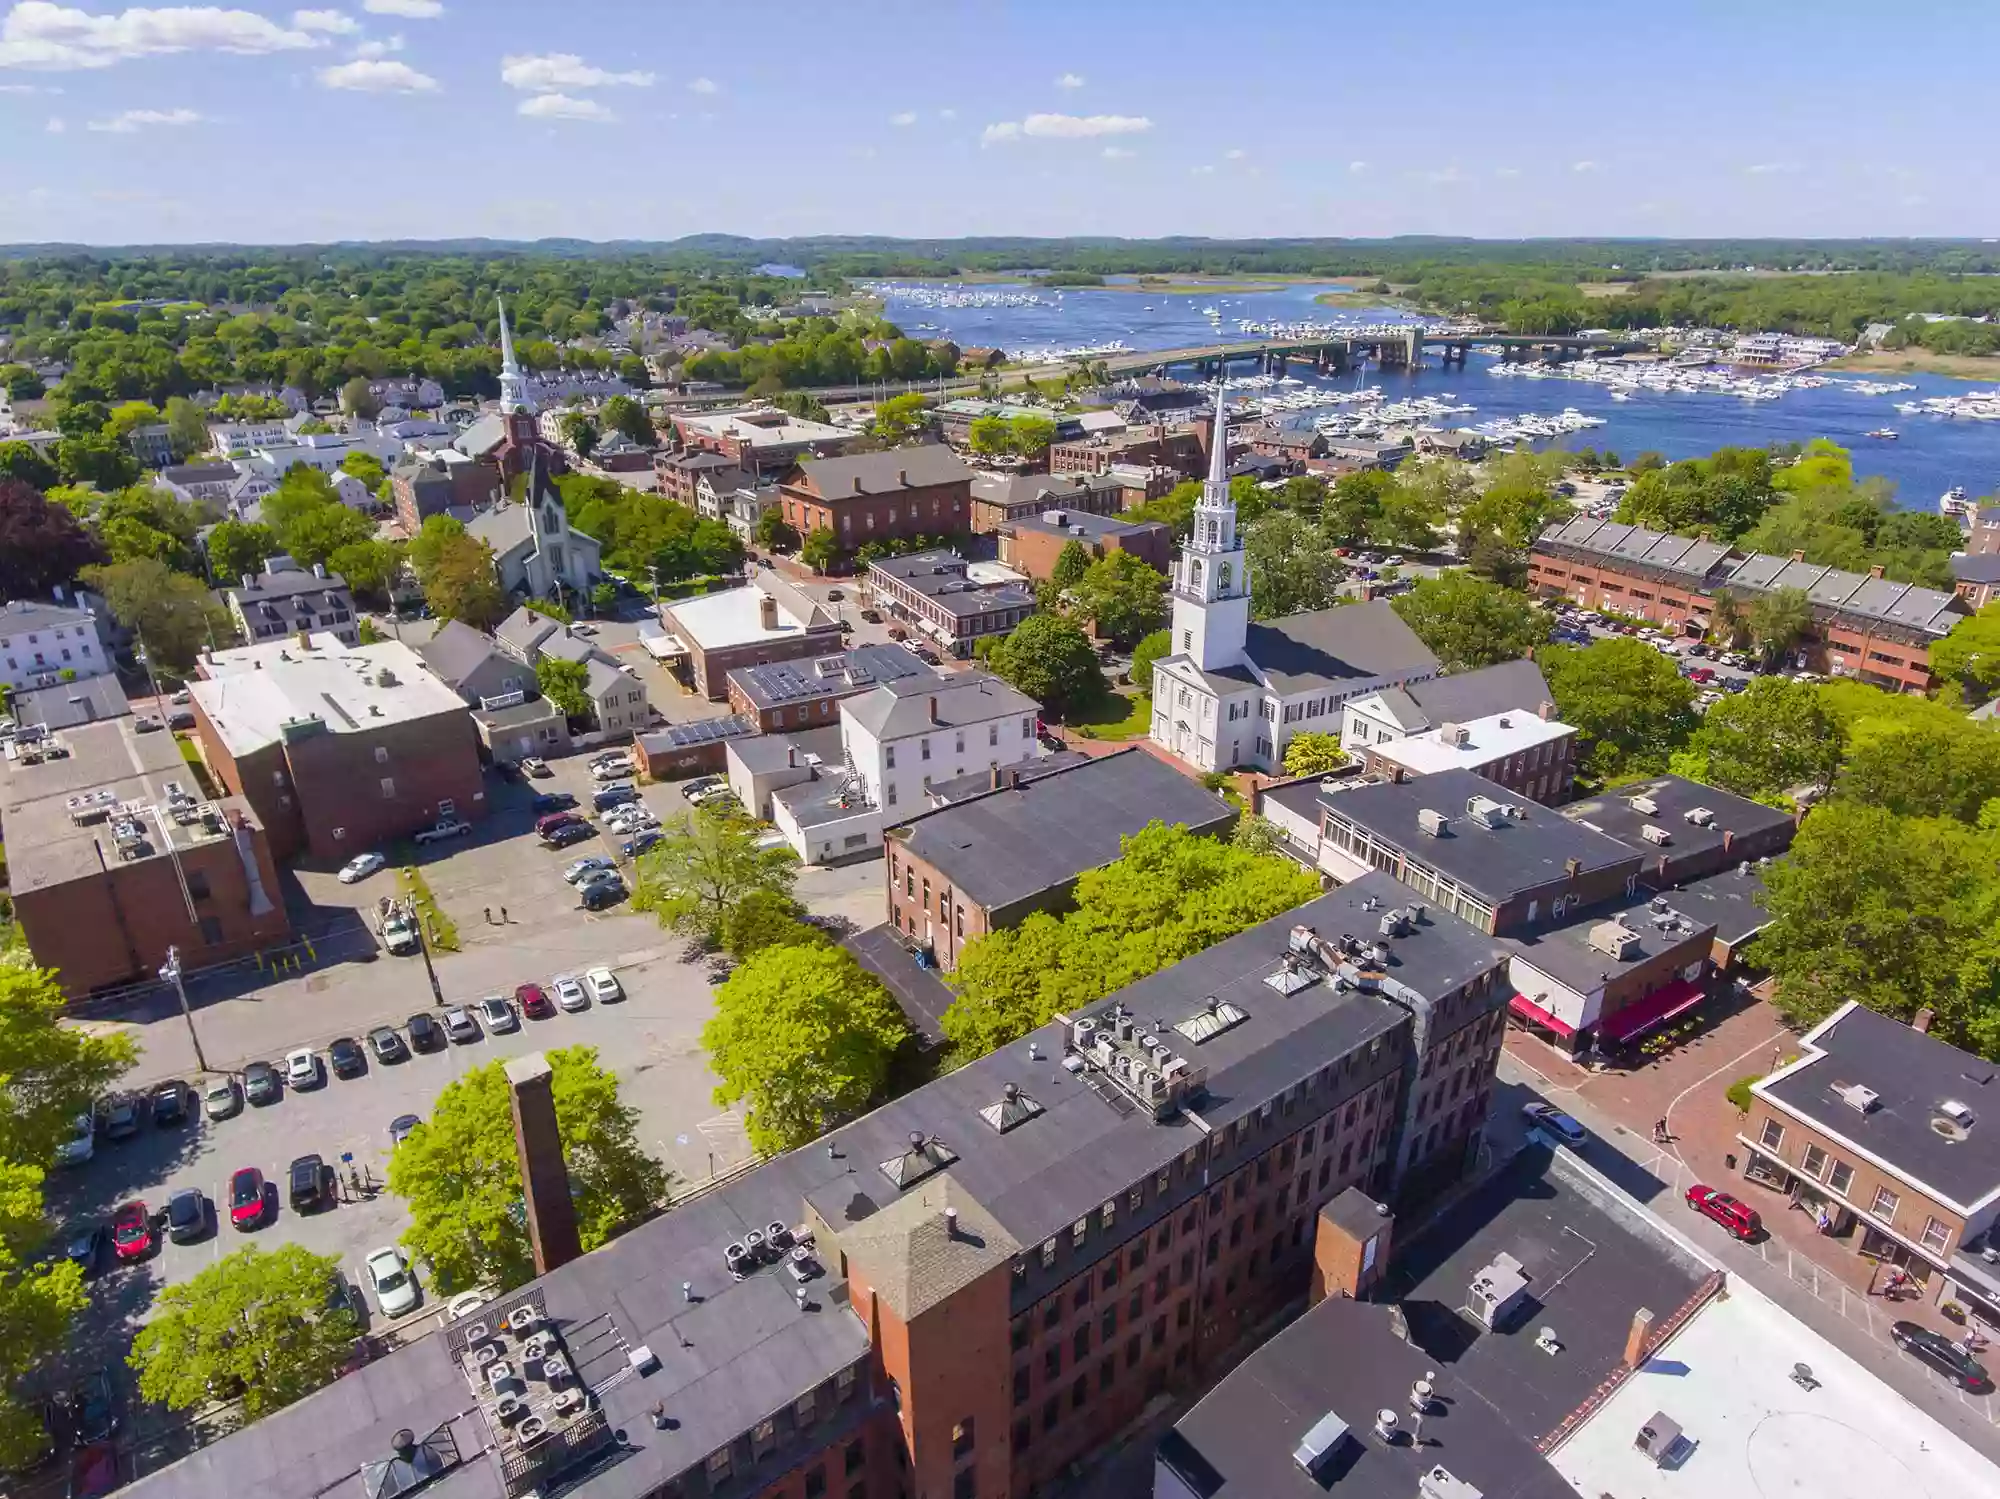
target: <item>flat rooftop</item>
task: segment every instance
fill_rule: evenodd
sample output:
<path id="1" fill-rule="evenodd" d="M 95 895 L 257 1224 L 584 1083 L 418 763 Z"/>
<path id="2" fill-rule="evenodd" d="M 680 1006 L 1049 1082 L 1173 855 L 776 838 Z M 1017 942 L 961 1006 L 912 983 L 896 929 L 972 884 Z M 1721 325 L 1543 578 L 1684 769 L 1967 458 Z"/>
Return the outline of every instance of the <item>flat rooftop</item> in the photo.
<path id="1" fill-rule="evenodd" d="M 1765 883 L 1755 869 L 1747 873 L 1732 867 L 1719 872 L 1677 884 L 1667 893 L 1676 908 L 1700 923 L 1713 925 L 1717 939 L 1734 947 L 1770 923 L 1772 916 L 1764 904 Z"/>
<path id="2" fill-rule="evenodd" d="M 1117 860 L 1125 840 L 1156 821 L 1204 833 L 1221 832 L 1234 824 L 1237 814 L 1225 801 L 1145 750 L 1135 747 L 930 811 L 885 831 L 887 837 L 901 842 L 909 855 L 930 863 L 966 897 L 993 911 L 1069 885 L 1081 874 Z"/>
<path id="3" fill-rule="evenodd" d="M 1705 953 L 1713 932 L 1703 913 L 1674 893 L 1657 893 L 1643 889 L 1632 895 L 1601 903 L 1583 912 L 1572 912 L 1559 926 L 1523 931 L 1500 939 L 1515 955 L 1557 981 L 1585 994 L 1699 938 Z M 1592 933 L 1604 923 L 1616 923 L 1639 937 L 1627 957 L 1621 959 L 1592 943 Z"/>
<path id="4" fill-rule="evenodd" d="M 929 669 L 911 652 L 899 646 L 868 644 L 844 652 L 813 659 L 763 664 L 733 669 L 726 677 L 756 708 L 768 708 L 821 698 L 845 696 L 865 690 L 880 682 L 929 673 Z"/>
<path id="5" fill-rule="evenodd" d="M 870 570 L 890 577 L 936 603 L 957 617 L 983 614 L 999 608 L 1032 607 L 1035 601 L 1033 590 L 1021 582 L 982 583 L 969 575 L 968 564 L 953 552 L 931 551 L 875 560 Z"/>
<path id="6" fill-rule="evenodd" d="M 796 590 L 766 588 L 760 582 L 663 605 L 663 612 L 677 633 L 703 651 L 801 636 L 809 630 L 833 623 L 819 608 L 800 604 Z M 776 602 L 775 623 L 765 624 L 764 604 L 767 599 Z"/>
<path id="7" fill-rule="evenodd" d="M 309 634 L 307 643 L 303 648 L 295 634 L 259 643 L 207 652 L 200 659 L 199 666 L 203 675 L 211 680 L 250 671 L 270 670 L 282 664 L 307 659 L 345 655 L 352 649 L 332 632 L 314 632 Z"/>
<path id="8" fill-rule="evenodd" d="M 13 693 L 12 714 L 22 726 L 41 725 L 51 730 L 59 730 L 129 715 L 132 708 L 115 674 L 107 673 L 41 688 L 22 688 Z"/>
<path id="9" fill-rule="evenodd" d="M 316 720 L 332 734 L 354 733 L 468 710 L 462 699 L 427 669 L 414 649 L 396 640 L 346 648 L 340 653 L 294 650 L 294 659 L 189 685 L 193 698 L 233 756 L 253 752 Z"/>
<path id="10" fill-rule="evenodd" d="M 1008 529 L 1095 542 L 1111 536 L 1122 536 L 1163 528 L 1162 523 L 1147 521 L 1140 522 L 1128 521 L 1117 515 L 1100 515 L 1052 507 L 1049 511 L 1014 518 L 1003 523 Z M 1050 519 L 1060 515 L 1060 520 Z"/>
<path id="11" fill-rule="evenodd" d="M 848 429 L 795 417 L 776 408 L 750 408 L 738 411 L 676 417 L 676 421 L 684 428 L 717 439 L 728 438 L 755 448 L 817 442 L 849 440 L 855 435 Z"/>
<path id="12" fill-rule="evenodd" d="M 1619 786 L 1615 791 L 1573 801 L 1562 808 L 1562 815 L 1585 826 L 1595 828 L 1643 851 L 1650 848 L 1640 831 L 1649 824 L 1666 830 L 1672 841 L 1661 850 L 1669 862 L 1677 862 L 1792 825 L 1794 815 L 1679 776 L 1661 775 Z M 1689 821 L 1689 814 L 1703 809 L 1711 816 L 1705 821 Z M 1647 813 L 1634 805 L 1635 801 L 1650 801 L 1655 809 Z"/>
<path id="13" fill-rule="evenodd" d="M 1454 726 L 1465 736 L 1462 744 L 1446 737 L 1444 724 L 1417 734 L 1368 747 L 1369 753 L 1423 776 L 1450 769 L 1472 769 L 1561 740 L 1574 734 L 1574 727 L 1529 711 L 1514 710 L 1464 722 Z"/>

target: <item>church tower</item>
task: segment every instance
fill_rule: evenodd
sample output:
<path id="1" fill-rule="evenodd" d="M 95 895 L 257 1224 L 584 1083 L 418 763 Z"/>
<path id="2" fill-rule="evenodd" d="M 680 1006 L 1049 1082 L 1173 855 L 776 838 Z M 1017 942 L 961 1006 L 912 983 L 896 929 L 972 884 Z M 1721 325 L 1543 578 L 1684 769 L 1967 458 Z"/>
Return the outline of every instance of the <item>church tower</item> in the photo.
<path id="1" fill-rule="evenodd" d="M 1173 585 L 1172 654 L 1189 657 L 1197 667 L 1208 672 L 1239 664 L 1244 660 L 1250 607 L 1248 569 L 1226 473 L 1226 433 L 1223 389 L 1219 379 L 1211 440 L 1210 470 L 1194 512 L 1192 532 L 1178 558 Z"/>
<path id="2" fill-rule="evenodd" d="M 527 393 L 526 380 L 516 360 L 511 333 L 504 307 L 497 299 L 502 359 L 500 378 L 500 412 L 507 432 L 501 460 L 503 471 L 509 478 L 526 468 L 528 457 L 539 445 L 534 403 Z"/>

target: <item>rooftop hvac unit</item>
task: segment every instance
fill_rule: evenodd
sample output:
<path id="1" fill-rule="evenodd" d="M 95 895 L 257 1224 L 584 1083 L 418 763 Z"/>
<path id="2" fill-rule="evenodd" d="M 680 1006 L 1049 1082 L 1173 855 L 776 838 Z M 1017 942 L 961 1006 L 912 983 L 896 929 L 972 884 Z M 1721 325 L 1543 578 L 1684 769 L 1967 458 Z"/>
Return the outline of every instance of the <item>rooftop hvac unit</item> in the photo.
<path id="1" fill-rule="evenodd" d="M 1449 828 L 1449 820 L 1443 813 L 1427 808 L 1419 811 L 1417 820 L 1420 830 L 1429 836 L 1436 837 L 1442 836 Z"/>
<path id="2" fill-rule="evenodd" d="M 1528 1280 L 1519 1262 L 1506 1253 L 1499 1253 L 1490 1264 L 1476 1273 L 1469 1288 L 1467 1309 L 1488 1331 L 1503 1326 L 1514 1312 L 1528 1297 Z"/>
<path id="3" fill-rule="evenodd" d="M 1879 1102 L 1879 1093 L 1863 1084 L 1837 1084 L 1835 1090 L 1839 1097 L 1850 1107 L 1857 1111 L 1865 1114 L 1873 1110 Z"/>
<path id="4" fill-rule="evenodd" d="M 1382 937 L 1399 937 L 1404 935 L 1406 930 L 1404 913 L 1398 908 L 1384 913 L 1379 922 L 1379 932 Z"/>
<path id="5" fill-rule="evenodd" d="M 1947 1098 L 1939 1102 L 1937 1106 L 1938 1113 L 1962 1129 L 1970 1129 L 1975 1121 L 1975 1116 L 1968 1106 L 1958 1100 Z"/>
<path id="6" fill-rule="evenodd" d="M 1640 935 L 1616 921 L 1604 921 L 1593 925 L 1588 935 L 1589 946 L 1621 962 L 1628 961 L 1640 954 Z"/>
<path id="7" fill-rule="evenodd" d="M 1294 1462 L 1318 1482 L 1349 1436 L 1349 1425 L 1336 1413 L 1329 1411 L 1322 1416 L 1304 1436 L 1293 1454 Z"/>
<path id="8" fill-rule="evenodd" d="M 1419 1476 L 1418 1499 L 1484 1499 L 1477 1487 L 1457 1477 L 1441 1465 L 1435 1465 Z"/>
<path id="9" fill-rule="evenodd" d="M 1659 809 L 1656 801 L 1650 796 L 1640 795 L 1629 798 L 1629 805 L 1636 812 L 1646 816 L 1656 815 Z"/>
<path id="10" fill-rule="evenodd" d="M 1664 828 L 1651 824 L 1645 824 L 1641 830 L 1641 836 L 1644 840 L 1657 846 L 1665 846 L 1671 843 L 1671 834 Z"/>
<path id="11" fill-rule="evenodd" d="M 1089 1018 L 1082 1018 L 1074 1022 L 1071 1029 L 1071 1044 L 1079 1050 L 1087 1049 L 1092 1043 L 1098 1029 L 1096 1020 Z"/>
<path id="12" fill-rule="evenodd" d="M 1467 799 L 1466 814 L 1471 821 L 1490 829 L 1496 827 L 1506 820 L 1507 812 L 1504 804 L 1485 796 L 1474 796 Z"/>
<path id="13" fill-rule="evenodd" d="M 1714 810 L 1704 807 L 1697 807 L 1688 810 L 1685 814 L 1685 820 L 1691 824 L 1701 827 L 1708 827 L 1713 825 L 1715 818 Z"/>

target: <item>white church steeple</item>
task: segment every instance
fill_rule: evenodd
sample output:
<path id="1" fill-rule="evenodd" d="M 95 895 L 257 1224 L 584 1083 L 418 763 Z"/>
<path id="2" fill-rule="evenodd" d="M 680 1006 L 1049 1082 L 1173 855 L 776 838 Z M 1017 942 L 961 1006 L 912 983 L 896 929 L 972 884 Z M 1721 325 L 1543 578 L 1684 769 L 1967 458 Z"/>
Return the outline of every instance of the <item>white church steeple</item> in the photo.
<path id="1" fill-rule="evenodd" d="M 511 334 L 503 303 L 496 297 L 502 358 L 502 367 L 500 375 L 500 408 L 503 414 L 533 414 L 534 406 L 526 391 L 526 381 L 516 361 Z"/>
<path id="2" fill-rule="evenodd" d="M 1219 380 L 1212 429 L 1209 473 L 1193 515 L 1193 529 L 1177 561 L 1173 590 L 1173 652 L 1190 658 L 1202 670 L 1216 670 L 1243 662 L 1250 606 L 1248 569 L 1227 476 L 1225 395 Z"/>

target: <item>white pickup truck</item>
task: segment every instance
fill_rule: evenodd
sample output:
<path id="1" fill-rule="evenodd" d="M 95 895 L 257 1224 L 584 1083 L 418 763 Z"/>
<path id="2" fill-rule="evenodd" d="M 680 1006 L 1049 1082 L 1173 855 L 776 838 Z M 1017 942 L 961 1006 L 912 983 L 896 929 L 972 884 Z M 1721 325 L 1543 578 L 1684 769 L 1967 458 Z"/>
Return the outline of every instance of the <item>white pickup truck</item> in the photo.
<path id="1" fill-rule="evenodd" d="M 414 920 L 398 908 L 384 920 L 381 933 L 385 946 L 390 953 L 396 955 L 406 955 L 418 952 L 420 945 L 420 936 Z"/>
<path id="2" fill-rule="evenodd" d="M 445 818 L 414 835 L 414 842 L 420 845 L 440 841 L 469 833 L 471 829 L 470 823 L 461 819 L 453 818 Z"/>

